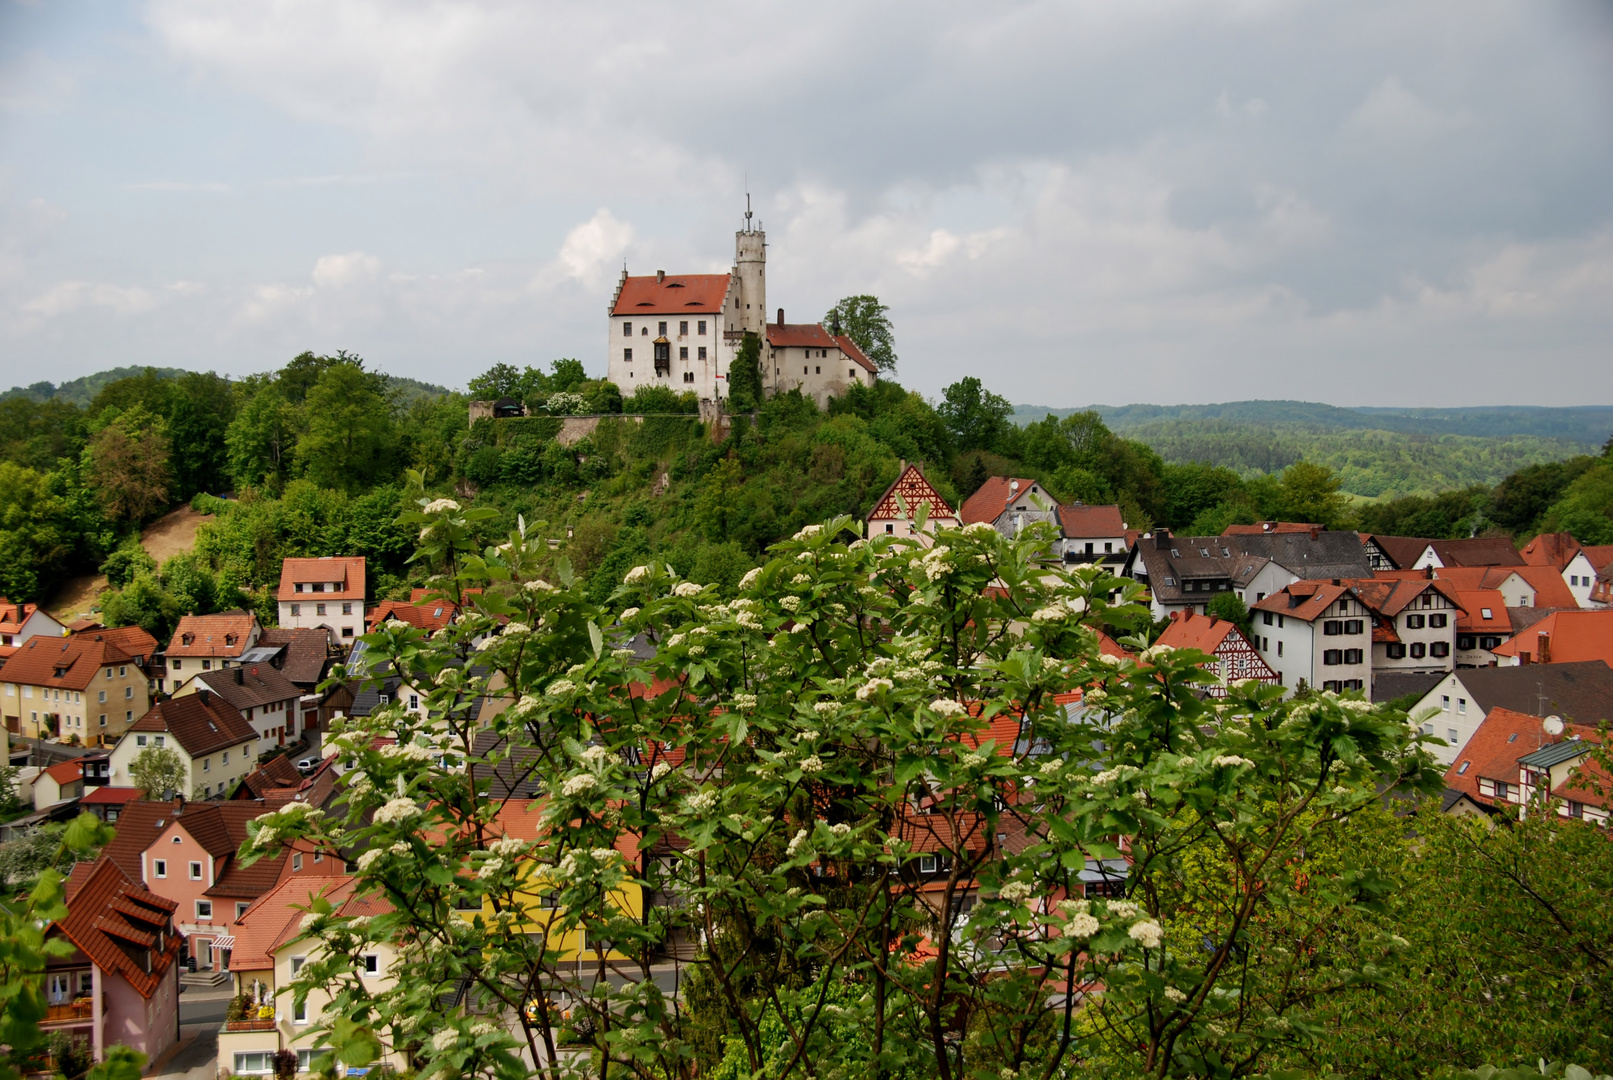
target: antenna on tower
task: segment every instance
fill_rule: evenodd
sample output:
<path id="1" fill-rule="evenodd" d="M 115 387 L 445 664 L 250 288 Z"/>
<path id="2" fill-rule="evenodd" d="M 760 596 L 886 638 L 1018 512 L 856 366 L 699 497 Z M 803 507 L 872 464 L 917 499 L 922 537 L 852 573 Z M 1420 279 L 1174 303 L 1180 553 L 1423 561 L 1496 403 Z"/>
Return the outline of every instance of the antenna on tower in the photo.
<path id="1" fill-rule="evenodd" d="M 752 221 L 751 196 L 748 190 L 746 194 L 747 207 L 745 214 L 746 223 L 745 230 L 747 233 L 752 231 Z"/>

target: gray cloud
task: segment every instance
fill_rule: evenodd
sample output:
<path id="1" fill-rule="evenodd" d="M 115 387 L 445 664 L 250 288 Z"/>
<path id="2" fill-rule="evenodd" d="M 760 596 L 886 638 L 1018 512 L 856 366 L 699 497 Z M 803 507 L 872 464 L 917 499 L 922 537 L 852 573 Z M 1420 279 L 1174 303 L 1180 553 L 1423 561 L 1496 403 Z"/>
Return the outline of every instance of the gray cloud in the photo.
<path id="1" fill-rule="evenodd" d="M 1605 400 L 1613 272 L 1613 22 L 1605 5 L 1494 0 L 1336 5 L 1289 0 L 1110 3 L 614 6 L 283 1 L 271 6 L 156 0 L 143 10 L 159 68 L 186 87 L 175 123 L 209 134 L 219 98 L 260 130 L 263 146 L 205 155 L 177 149 L 119 180 L 133 198 L 197 199 L 195 210 L 166 210 L 177 231 L 148 266 L 137 257 L 138 227 L 112 261 L 35 240 L 0 273 L 0 348 L 6 361 L 51 350 L 74 366 L 227 355 L 241 369 L 266 366 L 303 347 L 356 347 L 390 369 L 459 382 L 490 362 L 576 355 L 601 368 L 604 307 L 621 258 L 639 270 L 725 267 L 746 174 L 770 232 L 770 303 L 810 319 L 847 292 L 875 291 L 894 307 L 904 381 L 928 392 L 972 371 L 1017 400 L 1057 404 L 1307 396 L 1341 403 Z M 38 49 L 0 60 L 0 87 L 39 58 Z M 0 164 L 29 146 L 0 130 Z M 17 186 L 8 202 L 55 194 Z M 93 192 L 66 208 L 93 217 Z M 217 236 L 231 237 L 228 256 L 207 250 Z"/>

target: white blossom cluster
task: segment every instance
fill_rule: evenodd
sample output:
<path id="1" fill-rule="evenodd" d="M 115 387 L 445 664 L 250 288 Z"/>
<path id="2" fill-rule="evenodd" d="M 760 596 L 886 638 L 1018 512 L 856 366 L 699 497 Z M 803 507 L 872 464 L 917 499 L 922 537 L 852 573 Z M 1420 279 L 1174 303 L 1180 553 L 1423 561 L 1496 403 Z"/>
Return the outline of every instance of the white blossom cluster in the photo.
<path id="1" fill-rule="evenodd" d="M 1157 921 L 1146 919 L 1133 924 L 1128 931 L 1129 936 L 1145 948 L 1154 949 L 1159 948 L 1163 939 L 1163 929 Z"/>
<path id="2" fill-rule="evenodd" d="M 651 771 L 651 778 L 652 782 L 658 782 L 672 771 L 672 766 L 667 761 L 660 761 L 655 764 Z"/>
<path id="3" fill-rule="evenodd" d="M 424 508 L 424 512 L 430 514 L 460 510 L 460 505 L 454 500 L 447 498 L 438 498 L 428 503 Z"/>
<path id="4" fill-rule="evenodd" d="M 824 770 L 824 764 L 818 755 L 814 754 L 802 760 L 798 765 L 802 773 L 812 774 L 820 772 Z"/>
<path id="5" fill-rule="evenodd" d="M 1095 786 L 1105 786 L 1118 780 L 1126 779 L 1138 774 L 1140 770 L 1135 767 L 1127 765 L 1120 765 L 1111 769 L 1102 771 L 1092 776 L 1090 782 Z"/>
<path id="6" fill-rule="evenodd" d="M 701 586 L 692 582 L 685 581 L 677 584 L 673 590 L 673 595 L 680 597 L 691 597 L 699 595 L 702 590 Z"/>
<path id="7" fill-rule="evenodd" d="M 420 808 L 413 799 L 406 796 L 401 796 L 390 800 L 375 812 L 372 820 L 377 824 L 387 824 L 403 822 L 421 814 Z"/>
<path id="8" fill-rule="evenodd" d="M 1156 644 L 1141 652 L 1140 659 L 1144 662 L 1151 662 L 1157 659 L 1164 659 L 1176 650 L 1173 646 L 1162 644 Z"/>
<path id="9" fill-rule="evenodd" d="M 562 787 L 562 795 L 568 798 L 575 797 L 595 789 L 599 785 L 597 780 L 591 773 L 579 773 L 567 779 Z"/>
<path id="10" fill-rule="evenodd" d="M 779 598 L 778 602 L 779 606 L 793 613 L 798 612 L 802 604 L 801 597 L 793 595 L 786 595 Z"/>
<path id="11" fill-rule="evenodd" d="M 747 710 L 752 710 L 756 708 L 758 704 L 758 699 L 756 695 L 747 693 L 735 694 L 732 702 L 736 708 Z"/>
<path id="12" fill-rule="evenodd" d="M 875 678 L 869 680 L 857 690 L 855 695 L 858 700 L 866 701 L 882 690 L 888 691 L 893 689 L 894 683 L 888 678 Z"/>
<path id="13" fill-rule="evenodd" d="M 943 716 L 958 716 L 967 712 L 966 706 L 954 700 L 947 698 L 938 698 L 930 703 L 930 708 L 935 712 Z"/>
<path id="14" fill-rule="evenodd" d="M 640 565 L 633 568 L 624 576 L 624 584 L 629 585 L 635 584 L 643 580 L 649 576 L 650 572 L 650 568 L 644 565 Z"/>
<path id="15" fill-rule="evenodd" d="M 716 806 L 719 796 L 717 791 L 708 789 L 691 796 L 688 800 L 688 808 L 692 813 L 699 814 L 709 813 Z"/>
<path id="16" fill-rule="evenodd" d="M 1025 900 L 1033 894 L 1034 888 L 1031 882 L 1021 879 L 1014 879 L 1003 884 L 999 891 L 999 896 L 1003 899 L 1015 903 Z"/>
<path id="17" fill-rule="evenodd" d="M 1228 767 L 1253 766 L 1254 762 L 1249 759 L 1236 755 L 1219 755 L 1212 759 L 1212 765 L 1219 767 L 1223 766 Z"/>
<path id="18" fill-rule="evenodd" d="M 938 544 L 930 549 L 918 562 L 918 567 L 929 581 L 935 581 L 948 571 L 951 565 L 949 559 L 951 552 L 949 547 Z"/>
<path id="19" fill-rule="evenodd" d="M 1067 609 L 1062 606 L 1051 605 L 1034 611 L 1032 618 L 1035 622 L 1055 622 L 1065 619 L 1069 613 Z"/>
<path id="20" fill-rule="evenodd" d="M 751 587 L 759 578 L 761 574 L 761 567 L 750 569 L 741 579 L 738 587 L 743 590 Z"/>

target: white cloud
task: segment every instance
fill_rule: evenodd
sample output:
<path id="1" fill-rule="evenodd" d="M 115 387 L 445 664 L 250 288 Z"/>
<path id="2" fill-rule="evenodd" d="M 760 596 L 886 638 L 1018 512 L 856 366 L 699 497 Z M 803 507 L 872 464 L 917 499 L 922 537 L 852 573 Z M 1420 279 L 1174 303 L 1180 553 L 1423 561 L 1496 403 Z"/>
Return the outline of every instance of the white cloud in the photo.
<path id="1" fill-rule="evenodd" d="M 619 220 L 607 209 L 601 208 L 593 217 L 568 232 L 559 252 L 558 261 L 566 276 L 597 289 L 611 276 L 616 263 L 620 261 L 634 237 L 633 225 Z"/>
<path id="2" fill-rule="evenodd" d="M 1398 139 L 1413 139 L 1430 135 L 1460 122 L 1460 118 L 1432 108 L 1402 84 L 1397 76 L 1389 76 L 1375 87 L 1349 117 L 1346 128 L 1356 133 Z"/>
<path id="3" fill-rule="evenodd" d="M 318 259 L 313 268 L 311 279 L 317 287 L 329 289 L 340 289 L 375 278 L 380 268 L 380 259 L 362 252 L 326 255 Z"/>

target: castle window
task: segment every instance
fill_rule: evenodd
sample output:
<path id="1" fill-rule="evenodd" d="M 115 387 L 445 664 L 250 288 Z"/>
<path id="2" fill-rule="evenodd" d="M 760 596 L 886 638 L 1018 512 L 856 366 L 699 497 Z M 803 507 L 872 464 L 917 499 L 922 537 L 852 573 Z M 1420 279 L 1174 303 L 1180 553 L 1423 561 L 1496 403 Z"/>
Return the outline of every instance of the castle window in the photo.
<path id="1" fill-rule="evenodd" d="M 815 374 L 821 375 L 821 365 L 815 367 Z"/>
<path id="2" fill-rule="evenodd" d="M 679 336 L 686 336 L 689 331 L 689 324 L 687 320 L 679 322 Z"/>
<path id="3" fill-rule="evenodd" d="M 654 348 L 654 356 L 655 372 L 657 376 L 670 375 L 670 345 L 665 343 L 655 343 Z"/>
<path id="4" fill-rule="evenodd" d="M 688 347 L 680 347 L 679 352 L 679 359 L 686 362 L 689 358 L 689 352 Z"/>
<path id="5" fill-rule="evenodd" d="M 697 324 L 697 333 L 702 336 L 706 334 L 707 330 L 706 331 L 707 324 L 705 320 L 700 320 Z"/>
<path id="6" fill-rule="evenodd" d="M 632 324 L 630 321 L 623 324 L 624 336 L 628 337 L 632 337 Z"/>
<path id="7" fill-rule="evenodd" d="M 658 336 L 665 336 L 667 333 L 668 322 L 664 321 L 660 321 L 658 324 Z"/>
<path id="8" fill-rule="evenodd" d="M 625 362 L 631 362 L 633 358 L 633 350 L 630 348 L 624 348 L 623 353 L 623 358 Z"/>
<path id="9" fill-rule="evenodd" d="M 703 361 L 707 359 L 707 348 L 703 346 L 698 348 L 698 359 Z"/>
<path id="10" fill-rule="evenodd" d="M 685 372 L 683 375 L 683 382 L 688 383 L 692 383 L 696 380 L 693 372 Z"/>

